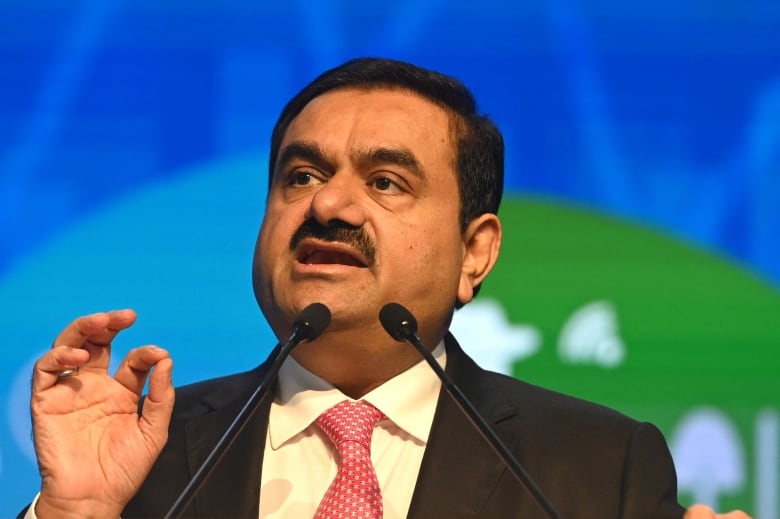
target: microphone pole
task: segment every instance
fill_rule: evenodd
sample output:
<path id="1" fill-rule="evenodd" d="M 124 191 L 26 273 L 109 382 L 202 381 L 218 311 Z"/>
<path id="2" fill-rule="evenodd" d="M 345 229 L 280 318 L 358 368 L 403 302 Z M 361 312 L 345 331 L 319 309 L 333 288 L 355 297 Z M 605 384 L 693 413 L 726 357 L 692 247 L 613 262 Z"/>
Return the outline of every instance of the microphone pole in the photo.
<path id="1" fill-rule="evenodd" d="M 529 475 L 460 389 L 445 372 L 436 360 L 417 334 L 417 321 L 409 310 L 397 303 L 389 303 L 380 310 L 379 320 L 385 329 L 392 337 L 400 342 L 408 342 L 421 354 L 442 382 L 445 388 L 457 405 L 511 472 L 528 490 L 551 519 L 563 519 L 560 513 L 556 510 Z"/>
<path id="2" fill-rule="evenodd" d="M 268 395 L 273 384 L 284 361 L 295 347 L 303 341 L 313 341 L 327 328 L 331 319 L 331 314 L 327 306 L 321 303 L 313 303 L 305 308 L 294 321 L 292 331 L 288 339 L 272 352 L 269 365 L 260 383 L 204 461 L 193 477 L 180 494 L 164 517 L 170 519 L 178 518 L 193 499 L 215 467 L 246 425 L 249 419 Z"/>

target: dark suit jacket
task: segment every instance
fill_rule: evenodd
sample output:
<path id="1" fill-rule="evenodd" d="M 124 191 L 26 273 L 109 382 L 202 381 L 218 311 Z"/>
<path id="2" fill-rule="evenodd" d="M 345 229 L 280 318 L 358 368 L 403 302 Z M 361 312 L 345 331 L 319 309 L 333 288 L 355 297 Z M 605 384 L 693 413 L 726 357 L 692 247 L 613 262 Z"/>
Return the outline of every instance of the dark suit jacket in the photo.
<path id="1" fill-rule="evenodd" d="M 675 471 L 662 434 L 651 424 L 637 422 L 607 408 L 548 391 L 511 378 L 482 370 L 462 351 L 453 337 L 447 337 L 447 372 L 506 443 L 553 505 L 566 519 L 680 519 L 685 510 L 677 504 Z M 415 519 L 451 518 L 545 518 L 545 513 L 505 467 L 449 397 L 442 391 L 408 516 Z M 179 388 L 169 440 L 143 487 L 123 513 L 123 519 L 162 517 L 259 382 L 265 366 L 249 372 Z M 185 512 L 187 518 L 257 518 L 261 470 L 270 401 L 266 400 Z"/>

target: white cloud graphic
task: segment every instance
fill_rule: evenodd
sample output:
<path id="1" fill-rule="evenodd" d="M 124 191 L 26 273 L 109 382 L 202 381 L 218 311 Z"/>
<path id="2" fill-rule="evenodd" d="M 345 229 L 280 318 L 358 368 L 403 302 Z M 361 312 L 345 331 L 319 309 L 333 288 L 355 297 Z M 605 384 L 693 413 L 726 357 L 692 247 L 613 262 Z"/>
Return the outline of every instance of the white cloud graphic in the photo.
<path id="1" fill-rule="evenodd" d="M 591 363 L 607 368 L 614 368 L 618 366 L 624 361 L 626 353 L 624 343 L 619 334 L 617 313 L 613 305 L 606 301 L 596 301 L 587 304 L 574 312 L 565 323 L 561 331 L 558 342 L 558 354 L 562 361 L 574 364 L 584 364 Z"/>
<path id="2" fill-rule="evenodd" d="M 721 411 L 715 408 L 704 407 L 692 410 L 683 417 L 674 430 L 670 443 L 670 449 L 676 463 L 679 491 L 690 492 L 695 502 L 704 503 L 718 510 L 720 496 L 741 491 L 746 481 L 746 466 L 744 450 L 738 433 L 732 421 Z"/>
<path id="3" fill-rule="evenodd" d="M 522 324 L 517 326 L 508 320 L 504 309 L 499 302 L 488 298 L 472 302 L 455 312 L 450 329 L 460 343 L 483 368 L 502 373 L 511 374 L 512 365 L 514 361 L 528 357 L 536 353 L 541 347 L 541 334 L 534 326 Z"/>

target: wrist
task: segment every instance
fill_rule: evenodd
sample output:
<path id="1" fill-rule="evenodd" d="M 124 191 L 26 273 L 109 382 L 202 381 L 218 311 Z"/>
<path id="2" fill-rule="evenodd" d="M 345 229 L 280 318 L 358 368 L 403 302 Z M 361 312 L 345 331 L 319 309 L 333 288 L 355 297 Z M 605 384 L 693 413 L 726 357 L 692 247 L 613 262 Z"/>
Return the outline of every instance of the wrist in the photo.
<path id="1" fill-rule="evenodd" d="M 38 519 L 119 519 L 122 509 L 116 505 L 84 499 L 74 500 L 62 500 L 47 498 L 42 493 L 34 504 L 34 515 Z"/>

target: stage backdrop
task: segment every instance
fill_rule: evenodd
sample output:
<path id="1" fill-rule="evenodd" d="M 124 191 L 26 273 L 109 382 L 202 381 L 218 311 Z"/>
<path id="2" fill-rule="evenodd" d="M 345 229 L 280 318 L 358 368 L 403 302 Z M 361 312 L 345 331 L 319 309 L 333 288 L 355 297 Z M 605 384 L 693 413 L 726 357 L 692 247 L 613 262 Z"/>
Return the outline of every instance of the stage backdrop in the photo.
<path id="1" fill-rule="evenodd" d="M 501 212 L 506 231 L 501 261 L 476 301 L 457 313 L 453 329 L 470 354 L 489 367 L 550 388 L 606 404 L 663 428 L 677 463 L 682 500 L 748 509 L 758 519 L 779 519 L 780 511 L 780 81 L 780 4 L 775 0 L 629 4 L 620 1 L 534 0 L 519 2 L 286 2 L 224 1 L 158 2 L 5 0 L 0 6 L 0 321 L 5 376 L 0 384 L 0 518 L 10 517 L 36 494 L 38 479 L 31 443 L 28 407 L 30 367 L 75 315 L 130 306 L 139 312 L 138 324 L 117 339 L 117 357 L 138 344 L 157 343 L 173 352 L 176 384 L 251 368 L 263 360 L 275 342 L 254 301 L 250 285 L 251 253 L 264 206 L 269 132 L 282 104 L 316 74 L 349 58 L 368 54 L 406 59 L 463 78 L 504 132 L 507 145 L 507 193 Z"/>

